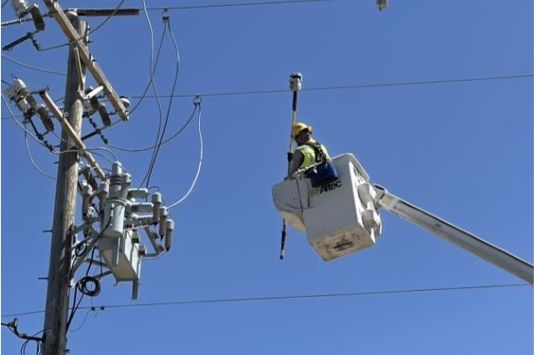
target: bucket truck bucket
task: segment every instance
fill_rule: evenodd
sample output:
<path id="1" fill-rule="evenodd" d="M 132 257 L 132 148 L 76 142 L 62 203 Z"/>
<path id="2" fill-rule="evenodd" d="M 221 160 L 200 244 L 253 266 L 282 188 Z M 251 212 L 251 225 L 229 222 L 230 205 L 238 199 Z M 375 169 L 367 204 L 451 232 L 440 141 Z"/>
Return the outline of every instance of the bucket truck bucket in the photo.
<path id="1" fill-rule="evenodd" d="M 344 154 L 332 159 L 339 176 L 338 180 L 313 188 L 310 179 L 301 174 L 286 180 L 274 186 L 272 191 L 275 207 L 289 225 L 297 230 L 306 232 L 308 241 L 323 260 L 327 261 L 373 246 L 380 235 L 382 227 L 379 214 L 374 202 L 375 191 L 369 183 L 369 176 L 355 157 L 351 154 Z"/>

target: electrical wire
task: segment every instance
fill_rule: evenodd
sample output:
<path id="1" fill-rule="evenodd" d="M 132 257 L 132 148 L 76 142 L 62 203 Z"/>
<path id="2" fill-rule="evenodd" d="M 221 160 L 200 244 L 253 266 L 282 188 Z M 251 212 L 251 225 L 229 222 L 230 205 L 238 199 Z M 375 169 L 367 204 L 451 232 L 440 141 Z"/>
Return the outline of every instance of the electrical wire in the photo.
<path id="1" fill-rule="evenodd" d="M 25 130 L 24 135 L 24 137 L 26 145 L 26 150 L 30 160 L 35 170 L 42 175 L 51 180 L 53 181 L 57 180 L 54 177 L 48 174 L 41 169 L 39 168 L 34 159 L 29 146 L 28 135 L 27 130 Z"/>
<path id="2" fill-rule="evenodd" d="M 160 144 L 160 146 L 164 145 L 168 143 L 174 139 L 185 130 L 192 121 L 198 109 L 199 105 L 194 105 L 193 110 L 186 122 L 172 135 L 168 138 L 164 139 Z M 126 148 L 109 144 L 108 145 L 109 147 L 118 150 L 126 152 L 133 153 L 144 152 L 149 150 L 154 149 L 155 145 L 150 146 L 142 148 Z"/>
<path id="3" fill-rule="evenodd" d="M 214 4 L 201 5 L 181 6 L 157 7 L 148 8 L 147 10 L 150 11 L 178 10 L 206 9 L 217 8 L 243 7 L 246 6 L 259 6 L 276 5 L 299 4 L 308 3 L 329 2 L 333 2 L 337 0 L 283 0 L 281 1 L 271 1 L 240 3 Z"/>
<path id="4" fill-rule="evenodd" d="M 158 111 L 158 120 L 159 118 L 158 128 L 156 136 L 155 145 L 156 146 L 159 141 L 162 127 L 163 120 L 163 116 L 161 103 L 159 97 L 155 80 L 153 68 L 154 57 L 154 34 L 152 24 L 147 9 L 145 0 L 142 0 L 143 7 L 146 20 L 149 27 L 150 32 L 151 36 L 151 49 L 150 64 L 149 69 L 151 78 L 150 79 L 151 86 L 154 92 L 157 103 Z M 155 147 L 149 164 L 149 167 L 139 186 L 142 186 L 149 177 L 151 173 L 151 169 L 153 165 L 154 160 L 156 156 L 156 147 Z"/>
<path id="5" fill-rule="evenodd" d="M 191 185 L 189 189 L 184 196 L 174 203 L 167 207 L 169 210 L 174 207 L 182 203 L 190 194 L 193 190 L 196 185 L 202 166 L 203 158 L 204 146 L 201 128 L 201 114 L 202 112 L 201 105 L 199 102 L 198 128 L 199 137 L 200 145 L 200 154 L 199 161 L 196 174 Z"/>
<path id="6" fill-rule="evenodd" d="M 509 80 L 530 78 L 534 77 L 534 74 L 521 74 L 517 75 L 511 75 L 484 77 L 461 78 L 455 79 L 443 79 L 420 81 L 389 82 L 379 83 L 357 84 L 326 86 L 320 86 L 308 88 L 304 88 L 300 91 L 305 91 L 309 92 L 318 91 L 349 90 L 395 87 L 421 86 L 430 85 L 438 85 L 488 81 Z M 172 96 L 175 98 L 187 98 L 199 95 L 206 97 L 229 96 L 256 95 L 288 93 L 288 89 L 272 89 L 270 90 L 231 91 L 213 92 L 207 92 L 196 94 L 189 93 L 183 94 L 179 94 Z M 161 95 L 160 98 L 169 98 L 169 96 Z M 138 95 L 132 95 L 131 98 L 138 98 Z M 155 98 L 149 95 L 144 98 Z"/>
<path id="7" fill-rule="evenodd" d="M 90 257 L 89 264 L 86 270 L 85 277 L 81 278 L 76 284 L 73 299 L 73 305 L 71 308 L 71 312 L 68 318 L 66 326 L 66 331 L 68 332 L 71 323 L 76 313 L 80 309 L 80 305 L 85 295 L 91 297 L 97 296 L 100 292 L 100 284 L 98 279 L 89 275 L 90 270 L 93 264 L 96 248 L 94 245 Z M 110 217 L 104 228 L 101 228 L 100 234 L 96 237 L 92 243 L 95 243 L 103 236 L 104 232 L 112 222 L 112 217 Z M 93 282 L 95 286 L 94 290 L 90 290 L 87 286 L 87 282 Z M 78 302 L 76 302 L 77 294 L 80 290 L 81 296 Z M 86 322 L 83 320 L 82 325 Z"/>
<path id="8" fill-rule="evenodd" d="M 162 131 L 157 144 L 155 148 L 154 154 L 148 174 L 146 181 L 146 187 L 149 187 L 150 180 L 163 140 L 165 136 L 166 129 L 168 125 L 169 120 L 173 102 L 174 101 L 171 97 L 168 104 L 166 115 Z M 174 95 L 174 94 L 178 80 L 178 78 L 180 67 L 180 54 L 179 49 L 170 24 L 170 17 L 167 17 L 164 21 L 166 27 L 168 28 L 175 51 L 176 57 L 176 65 L 175 74 L 172 87 L 170 96 Z"/>
<path id="9" fill-rule="evenodd" d="M 7 55 L 3 54 L 2 53 L 2 58 L 13 63 L 25 68 L 36 71 L 57 75 L 66 77 L 65 73 L 53 70 L 45 69 L 33 66 L 19 61 L 9 57 Z"/>
<path id="10" fill-rule="evenodd" d="M 126 0 L 121 0 L 116 6 L 111 14 L 106 17 L 100 24 L 95 27 L 95 29 L 89 31 L 89 34 L 93 34 L 104 26 L 120 9 Z"/>
<path id="11" fill-rule="evenodd" d="M 131 116 L 132 115 L 134 111 L 135 112 L 142 102 L 148 91 L 151 85 L 153 77 L 156 71 L 159 61 L 161 51 L 164 38 L 167 30 L 167 26 L 164 26 L 163 32 L 160 41 L 159 46 L 157 52 L 155 61 L 151 69 L 153 73 L 149 74 L 149 80 L 142 95 L 138 98 L 140 98 L 134 107 L 129 111 Z M 149 15 L 146 12 L 145 15 Z M 151 29 L 151 23 L 149 28 Z M 153 41 L 153 36 L 151 38 Z M 118 120 L 121 121 L 123 120 Z"/>
<path id="12" fill-rule="evenodd" d="M 520 74 L 518 75 L 512 75 L 481 77 L 463 78 L 451 79 L 441 79 L 422 81 L 390 82 L 380 83 L 354 84 L 331 86 L 320 86 L 309 88 L 304 88 L 300 91 L 325 91 L 344 90 L 367 89 L 390 87 L 423 86 L 430 85 L 457 84 L 476 82 L 523 79 L 528 78 L 533 78 L 534 74 Z M 205 97 L 230 96 L 260 95 L 273 94 L 286 94 L 288 89 L 272 89 L 270 90 L 231 91 L 176 94 L 172 96 L 175 98 L 192 98 L 198 95 Z M 146 95 L 132 95 L 128 97 L 133 99 L 140 98 L 154 99 L 156 96 Z M 169 95 L 161 95 L 157 98 L 169 98 Z M 2 120 L 6 120 L 11 117 L 2 117 Z M 3 83 L 10 85 L 7 81 L 2 80 Z"/>
<path id="13" fill-rule="evenodd" d="M 420 288 L 402 289 L 384 290 L 362 291 L 339 293 L 307 294 L 298 295 L 278 296 L 247 297 L 237 298 L 221 298 L 193 300 L 179 300 L 144 303 L 122 304 L 99 305 L 95 307 L 103 310 L 110 309 L 152 307 L 159 306 L 171 306 L 190 305 L 213 304 L 238 303 L 265 302 L 292 300 L 323 299 L 353 297 L 388 295 L 395 295 L 425 293 L 466 291 L 511 288 L 522 287 L 532 287 L 526 283 L 516 283 L 512 284 L 493 284 L 431 288 Z M 9 317 L 41 314 L 45 311 L 33 311 L 29 312 L 14 313 L 2 315 L 2 318 Z M 80 309 L 90 309 L 90 307 L 80 307 Z"/>

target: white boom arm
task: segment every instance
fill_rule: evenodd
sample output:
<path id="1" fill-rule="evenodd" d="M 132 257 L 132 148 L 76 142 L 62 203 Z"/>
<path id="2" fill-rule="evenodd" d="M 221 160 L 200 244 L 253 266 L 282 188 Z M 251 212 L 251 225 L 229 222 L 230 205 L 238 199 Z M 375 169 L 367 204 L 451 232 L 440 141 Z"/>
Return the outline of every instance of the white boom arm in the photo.
<path id="1" fill-rule="evenodd" d="M 526 261 L 480 238 L 473 234 L 453 225 L 445 220 L 435 216 L 424 210 L 411 204 L 396 196 L 390 193 L 381 186 L 374 185 L 378 193 L 377 200 L 379 206 L 420 226 L 465 250 L 509 272 L 533 285 L 534 277 L 534 266 Z"/>

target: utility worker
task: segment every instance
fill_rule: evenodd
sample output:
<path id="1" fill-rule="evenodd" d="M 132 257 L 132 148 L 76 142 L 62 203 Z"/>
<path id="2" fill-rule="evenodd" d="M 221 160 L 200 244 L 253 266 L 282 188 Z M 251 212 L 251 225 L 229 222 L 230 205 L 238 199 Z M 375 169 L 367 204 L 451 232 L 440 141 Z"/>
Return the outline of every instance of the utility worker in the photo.
<path id="1" fill-rule="evenodd" d="M 312 133 L 312 126 L 299 122 L 292 126 L 292 138 L 297 142 L 297 148 L 293 154 L 289 154 L 289 162 L 288 177 L 291 177 L 297 170 L 306 169 L 317 163 L 329 161 L 331 159 L 325 146 L 316 141 L 311 137 Z"/>

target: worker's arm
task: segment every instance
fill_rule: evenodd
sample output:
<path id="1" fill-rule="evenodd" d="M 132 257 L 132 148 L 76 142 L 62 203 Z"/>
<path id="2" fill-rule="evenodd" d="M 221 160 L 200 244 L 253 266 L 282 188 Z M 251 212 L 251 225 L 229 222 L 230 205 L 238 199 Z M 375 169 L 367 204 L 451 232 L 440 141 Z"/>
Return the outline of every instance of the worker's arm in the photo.
<path id="1" fill-rule="evenodd" d="M 290 177 L 297 171 L 304 161 L 304 155 L 298 150 L 296 150 L 293 154 L 291 159 L 289 163 L 288 176 L 289 177 Z"/>

